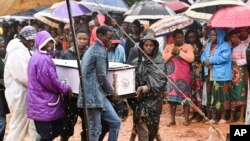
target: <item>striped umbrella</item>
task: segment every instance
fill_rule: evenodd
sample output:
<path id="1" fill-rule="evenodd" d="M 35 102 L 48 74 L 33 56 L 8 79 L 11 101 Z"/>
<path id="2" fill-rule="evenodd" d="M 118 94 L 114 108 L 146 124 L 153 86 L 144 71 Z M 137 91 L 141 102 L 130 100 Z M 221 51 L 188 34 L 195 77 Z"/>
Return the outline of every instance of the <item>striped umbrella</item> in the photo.
<path id="1" fill-rule="evenodd" d="M 160 36 L 165 35 L 171 33 L 177 29 L 183 29 L 192 24 L 193 22 L 194 21 L 190 18 L 183 16 L 168 16 L 156 22 L 150 26 L 150 30 L 151 28 L 155 33 L 156 36 Z"/>

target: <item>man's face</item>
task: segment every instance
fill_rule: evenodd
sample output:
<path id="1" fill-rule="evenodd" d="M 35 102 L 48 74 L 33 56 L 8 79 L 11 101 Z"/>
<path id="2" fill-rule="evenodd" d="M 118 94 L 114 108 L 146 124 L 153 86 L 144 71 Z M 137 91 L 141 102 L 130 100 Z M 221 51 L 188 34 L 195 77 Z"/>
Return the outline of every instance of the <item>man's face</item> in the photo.
<path id="1" fill-rule="evenodd" d="M 105 35 L 99 35 L 101 36 L 100 39 L 104 44 L 106 47 L 112 46 L 111 45 L 111 40 L 113 36 L 113 32 L 108 31 Z"/>
<path id="2" fill-rule="evenodd" d="M 24 42 L 25 46 L 31 50 L 33 50 L 34 46 L 34 44 L 35 40 L 27 40 L 23 39 L 26 40 Z"/>
<path id="3" fill-rule="evenodd" d="M 88 44 L 88 40 L 89 36 L 85 33 L 78 33 L 76 39 L 76 43 L 78 48 L 81 49 L 85 48 Z"/>

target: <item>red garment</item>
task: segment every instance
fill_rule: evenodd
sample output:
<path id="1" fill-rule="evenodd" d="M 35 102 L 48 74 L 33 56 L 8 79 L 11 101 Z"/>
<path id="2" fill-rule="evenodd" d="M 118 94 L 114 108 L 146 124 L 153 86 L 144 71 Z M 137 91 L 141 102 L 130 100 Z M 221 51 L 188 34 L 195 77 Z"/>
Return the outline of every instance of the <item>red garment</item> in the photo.
<path id="1" fill-rule="evenodd" d="M 95 26 L 92 31 L 90 37 L 90 46 L 92 46 L 93 45 L 95 41 L 97 36 L 96 33 L 98 26 Z M 105 25 L 105 16 L 101 15 L 97 15 L 97 18 L 99 22 L 100 26 Z"/>

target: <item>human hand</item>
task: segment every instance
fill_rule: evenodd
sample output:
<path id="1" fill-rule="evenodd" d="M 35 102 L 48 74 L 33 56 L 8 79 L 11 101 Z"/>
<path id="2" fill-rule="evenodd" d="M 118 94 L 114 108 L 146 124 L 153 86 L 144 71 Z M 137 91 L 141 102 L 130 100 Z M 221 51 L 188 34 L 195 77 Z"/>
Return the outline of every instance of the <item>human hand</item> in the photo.
<path id="1" fill-rule="evenodd" d="M 143 88 L 142 87 L 138 87 L 136 91 L 137 96 L 135 97 L 139 97 L 143 92 Z"/>
<path id="2" fill-rule="evenodd" d="M 204 64 L 207 68 L 210 64 L 211 63 L 207 60 L 206 61 L 205 59 Z"/>
<path id="3" fill-rule="evenodd" d="M 213 66 L 214 65 L 209 65 L 206 67 L 210 70 L 212 70 Z"/>
<path id="4" fill-rule="evenodd" d="M 119 96 L 117 92 L 116 92 L 112 95 L 111 99 L 115 101 L 119 100 Z"/>
<path id="5" fill-rule="evenodd" d="M 172 54 L 175 55 L 179 55 L 180 53 L 180 49 L 179 49 L 176 47 L 174 47 L 172 51 Z"/>

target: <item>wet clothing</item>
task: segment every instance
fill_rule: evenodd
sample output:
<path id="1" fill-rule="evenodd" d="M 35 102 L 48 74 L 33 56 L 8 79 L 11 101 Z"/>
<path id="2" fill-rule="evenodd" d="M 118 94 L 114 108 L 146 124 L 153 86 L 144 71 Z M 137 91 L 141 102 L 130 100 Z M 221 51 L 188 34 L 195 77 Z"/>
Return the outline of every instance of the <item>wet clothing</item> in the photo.
<path id="1" fill-rule="evenodd" d="M 7 122 L 6 124 L 6 114 L 10 113 L 9 112 L 9 110 L 5 97 L 5 88 L 3 79 L 4 67 L 4 63 L 2 59 L 0 57 L 0 141 L 3 141 L 4 139 L 5 130 Z"/>
<path id="2" fill-rule="evenodd" d="M 78 118 L 78 116 L 81 118 L 82 122 L 82 127 L 81 138 L 84 140 L 86 140 L 85 126 L 84 123 L 84 116 L 83 105 L 80 109 L 77 105 L 78 99 L 79 101 L 83 100 L 82 97 L 80 98 L 81 94 L 80 97 L 78 94 L 74 94 L 74 97 L 72 97 L 64 96 L 63 99 L 62 98 L 65 113 L 65 117 L 61 120 L 63 124 L 62 129 L 60 133 L 61 138 L 67 139 L 68 138 L 74 134 L 74 128 Z M 65 51 L 63 55 L 62 54 L 62 59 L 71 60 L 76 60 L 77 58 L 76 52 L 73 46 L 69 50 Z M 88 48 L 87 46 L 80 54 L 80 59 L 81 59 Z"/>
<path id="3" fill-rule="evenodd" d="M 202 53 L 201 60 L 202 63 L 207 60 L 212 65 L 212 69 L 210 71 L 205 65 L 204 70 L 205 74 L 208 78 L 209 82 L 207 82 L 207 106 L 210 108 L 219 110 L 222 109 L 228 109 L 230 108 L 229 103 L 229 96 L 228 89 L 229 83 L 232 79 L 232 67 L 231 69 L 232 59 L 231 46 L 226 42 L 224 41 L 225 33 L 222 29 L 216 29 L 217 35 L 217 44 L 213 46 L 211 42 L 207 43 L 206 47 L 204 48 L 204 52 Z"/>
<path id="4" fill-rule="evenodd" d="M 27 72 L 29 59 L 30 61 L 31 54 L 27 47 L 17 38 L 11 40 L 8 45 L 6 49 L 7 53 L 5 60 L 4 77 L 5 91 L 5 95 L 11 115 L 11 118 L 9 124 L 9 130 L 8 134 L 6 138 L 7 141 L 23 141 L 27 137 L 31 141 L 39 141 L 39 136 L 36 131 L 34 121 L 30 119 L 28 119 L 26 111 L 26 103 L 28 80 L 28 76 Z"/>
<path id="5" fill-rule="evenodd" d="M 40 121 L 51 121 L 59 119 L 64 116 L 63 108 L 62 110 L 61 94 L 68 94 L 70 91 L 70 87 L 60 81 L 57 75 L 56 71 L 56 67 L 50 55 L 45 51 L 40 50 L 47 43 L 53 39 L 48 32 L 43 31 L 38 33 L 36 37 L 35 45 L 37 49 L 34 53 L 29 62 L 28 69 L 28 85 L 27 108 L 27 113 L 29 118 Z"/>
<path id="6" fill-rule="evenodd" d="M 110 125 L 109 134 L 109 140 L 115 141 L 118 139 L 118 135 L 120 128 L 120 123 L 121 121 L 111 104 L 106 97 L 114 94 L 113 88 L 109 82 L 107 77 L 108 71 L 108 56 L 107 51 L 100 39 L 97 39 L 92 47 L 89 48 L 83 56 L 81 64 L 83 77 L 84 91 L 85 96 L 86 100 L 86 105 L 88 109 L 89 124 L 90 136 L 90 141 L 98 141 L 100 135 L 102 130 L 101 125 L 101 120 L 103 120 Z"/>
<path id="7" fill-rule="evenodd" d="M 35 42 L 36 51 L 34 53 L 29 62 L 28 69 L 28 84 L 27 107 L 27 113 L 29 118 L 35 121 L 36 128 L 41 137 L 41 140 L 47 141 L 51 141 L 59 135 L 60 128 L 62 124 L 59 120 L 64 117 L 63 103 L 62 102 L 61 94 L 65 95 L 70 94 L 71 90 L 69 86 L 61 82 L 58 77 L 56 71 L 56 66 L 52 60 L 53 50 L 50 54 L 45 50 L 41 50 L 45 45 L 51 41 L 55 42 L 51 35 L 46 31 L 42 31 L 37 34 Z"/>
<path id="8" fill-rule="evenodd" d="M 181 50 L 179 55 L 172 55 L 172 51 L 174 48 L 174 44 L 169 44 L 171 45 L 167 45 L 163 53 L 164 61 L 168 64 L 166 65 L 167 71 L 167 75 L 171 81 L 168 82 L 166 86 L 168 95 L 168 101 L 170 102 L 174 102 L 180 104 L 185 98 L 189 98 L 191 93 L 191 80 L 192 82 L 191 73 L 191 64 L 194 60 L 194 55 L 193 50 L 191 45 L 187 44 L 184 44 L 178 48 Z M 179 90 L 174 87 L 172 83 L 173 83 L 180 89 Z"/>
<path id="9" fill-rule="evenodd" d="M 159 128 L 160 116 L 162 109 L 162 105 L 163 97 L 162 95 L 165 90 L 166 80 L 165 76 L 160 71 L 156 66 L 151 63 L 149 59 L 142 55 L 142 53 L 138 53 L 138 57 L 134 59 L 130 64 L 136 66 L 136 88 L 141 87 L 147 87 L 147 90 L 138 96 L 138 98 L 133 98 L 129 99 L 129 103 L 133 110 L 133 120 L 135 128 L 139 138 L 143 138 L 148 141 L 153 141 L 157 134 Z M 165 65 L 163 60 L 162 55 L 159 50 L 159 46 L 155 38 L 149 35 L 144 37 L 140 43 L 140 48 L 143 44 L 143 40 L 151 40 L 155 42 L 155 48 L 153 53 L 150 57 L 153 61 L 159 68 L 165 72 Z M 146 129 L 144 131 L 141 125 L 145 125 Z"/>

